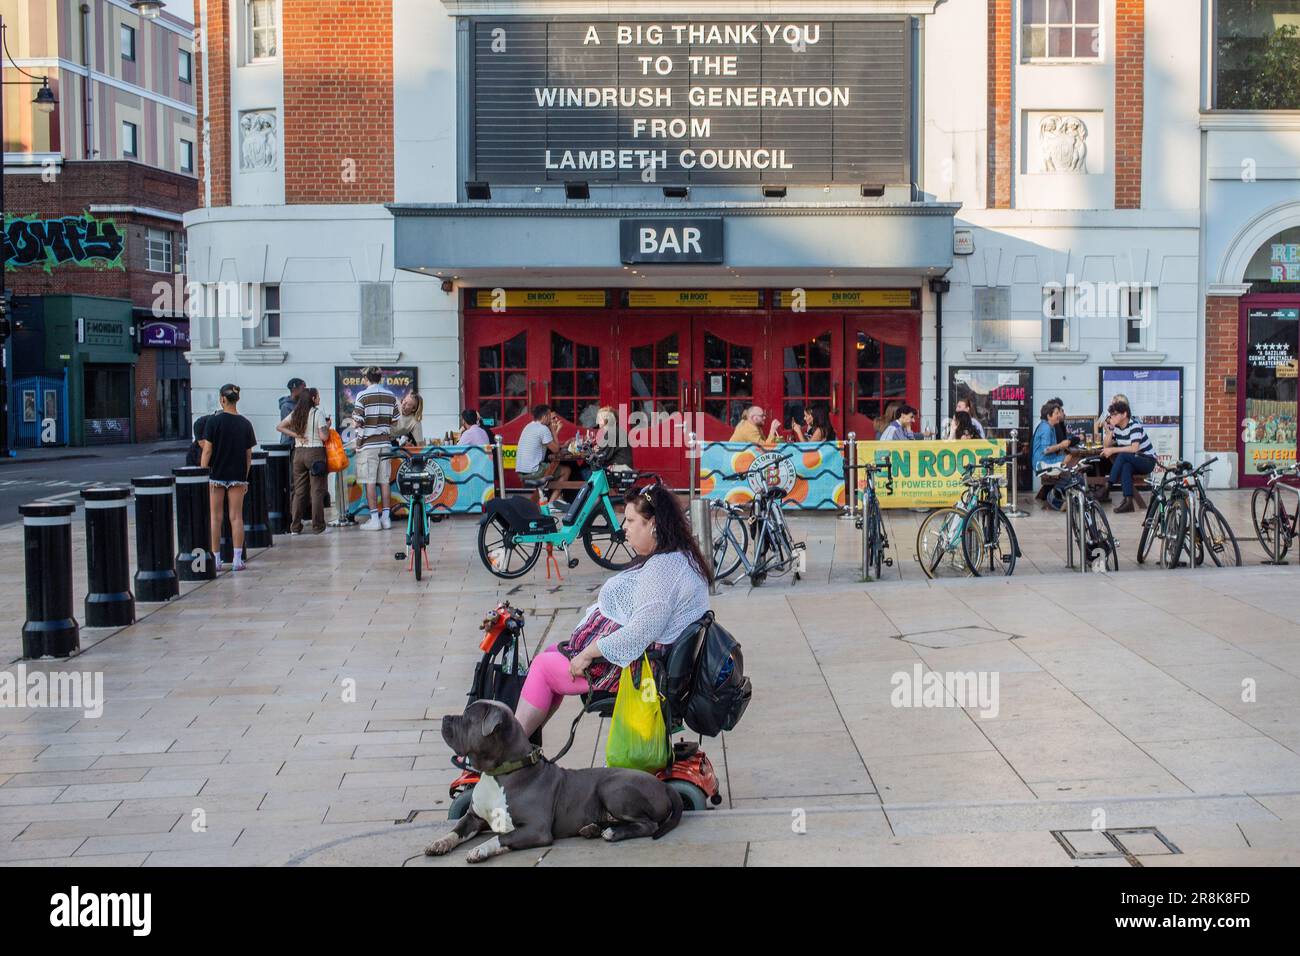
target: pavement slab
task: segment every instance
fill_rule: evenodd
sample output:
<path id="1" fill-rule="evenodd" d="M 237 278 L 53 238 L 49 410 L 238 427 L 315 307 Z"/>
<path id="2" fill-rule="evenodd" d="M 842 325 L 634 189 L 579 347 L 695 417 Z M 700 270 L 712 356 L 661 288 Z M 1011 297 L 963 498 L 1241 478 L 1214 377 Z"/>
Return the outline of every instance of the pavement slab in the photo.
<path id="1" fill-rule="evenodd" d="M 1111 827 L 1158 827 L 1180 853 L 1150 843 L 1142 865 L 1295 865 L 1300 843 L 1300 613 L 1291 601 L 1300 570 L 1258 565 L 1259 546 L 1243 540 L 1243 568 L 1165 570 L 1132 562 L 1136 518 L 1115 516 L 1122 571 L 1084 576 L 1061 567 L 1061 516 L 1038 511 L 1016 523 L 1024 555 L 1012 578 L 925 580 L 909 551 L 921 514 L 889 513 L 896 563 L 884 581 L 865 584 L 856 578 L 853 523 L 822 515 L 792 514 L 794 534 L 810 543 L 805 579 L 723 585 L 712 602 L 720 621 L 742 642 L 755 698 L 738 728 L 703 744 L 718 773 L 723 801 L 658 841 L 569 841 L 492 860 L 488 866 L 695 865 L 745 866 L 1018 864 L 1113 866 L 1116 860 L 1071 860 L 1051 833 L 1058 829 L 1091 830 L 1099 812 Z M 97 718 L 69 709 L 0 708 L 0 865 L 323 865 L 461 866 L 468 844 L 444 859 L 425 858 L 421 848 L 447 827 L 448 786 L 456 777 L 439 718 L 462 709 L 476 662 L 479 621 L 502 598 L 524 609 L 532 652 L 566 638 L 606 577 L 586 560 L 556 581 L 540 569 L 517 581 L 500 582 L 478 567 L 472 519 L 436 524 L 432 573 L 418 586 L 392 558 L 396 537 L 344 528 L 322 538 L 285 536 L 251 558 L 248 570 L 184 589 L 178 600 L 145 608 L 134 626 L 85 634 L 80 656 L 41 668 L 92 671 L 104 677 L 104 713 Z M 0 527 L 0 610 L 22 615 L 21 530 Z M 586 717 L 562 766 L 602 766 L 608 722 Z M 1221 492 L 1215 498 L 1238 530 L 1250 527 L 1247 493 Z M 558 750 L 577 707 L 569 699 L 545 732 L 545 749 Z M 7 661 L 19 652 L 14 626 Z"/>

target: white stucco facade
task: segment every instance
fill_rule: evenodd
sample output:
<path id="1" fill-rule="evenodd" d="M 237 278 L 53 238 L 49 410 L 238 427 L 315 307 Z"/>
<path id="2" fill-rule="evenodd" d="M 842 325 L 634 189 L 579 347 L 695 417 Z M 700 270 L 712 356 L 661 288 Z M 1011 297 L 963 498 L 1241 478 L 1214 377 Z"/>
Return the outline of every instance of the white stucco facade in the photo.
<path id="1" fill-rule="evenodd" d="M 1184 377 L 1182 453 L 1190 459 L 1202 454 L 1203 302 L 1209 285 L 1238 282 L 1259 238 L 1300 222 L 1300 121 L 1283 118 L 1264 130 L 1246 121 L 1224 129 L 1204 120 L 1208 13 L 1188 17 L 1189 0 L 1147 0 L 1141 209 L 1115 209 L 1115 131 L 1114 0 L 1102 0 L 1101 55 L 1086 62 L 1022 63 L 1017 43 L 1012 61 L 1012 209 L 988 209 L 987 5 L 984 0 L 865 2 L 667 4 L 659 14 L 753 18 L 907 12 L 918 15 L 915 199 L 960 205 L 953 226 L 972 232 L 973 253 L 954 256 L 942 308 L 943 392 L 949 367 L 1033 366 L 1035 406 L 1058 394 L 1071 415 L 1095 414 L 1108 396 L 1098 394 L 1099 367 L 1133 365 L 1180 368 Z M 196 210 L 187 217 L 191 282 L 279 283 L 283 329 L 278 344 L 247 347 L 237 317 L 221 318 L 215 342 L 194 334 L 194 413 L 214 408 L 219 385 L 234 380 L 244 388 L 243 408 L 263 440 L 274 441 L 275 401 L 292 375 L 321 388 L 323 405 L 333 408 L 333 366 L 378 363 L 418 367 L 428 432 L 454 428 L 463 397 L 460 286 L 778 287 L 792 281 L 810 287 L 909 285 L 922 291 L 920 411 L 933 419 L 936 383 L 935 299 L 922 275 L 883 275 L 869 268 L 784 275 L 727 271 L 540 275 L 501 272 L 457 278 L 454 292 L 441 291 L 442 278 L 394 268 L 394 217 L 382 206 L 284 206 L 283 170 L 240 169 L 238 122 L 243 109 L 283 110 L 283 83 L 275 65 L 235 66 L 232 82 L 232 207 Z M 630 16 L 638 4 L 464 3 L 394 0 L 394 202 L 455 203 L 460 193 L 456 14 Z M 1132 283 L 1147 288 L 1148 325 L 1139 348 L 1131 345 L 1121 316 L 1082 316 L 1070 322 L 1068 342 L 1052 347 L 1043 310 L 1043 288 L 1048 285 Z M 358 308 L 361 282 L 393 282 L 393 340 L 390 348 L 361 348 Z M 1007 288 L 1006 347 L 981 349 L 974 330 L 976 289 Z M 1057 127 L 1086 131 L 1086 156 L 1068 156 L 1068 141 L 1048 134 Z M 1243 156 L 1255 157 L 1255 180 L 1241 181 Z"/>

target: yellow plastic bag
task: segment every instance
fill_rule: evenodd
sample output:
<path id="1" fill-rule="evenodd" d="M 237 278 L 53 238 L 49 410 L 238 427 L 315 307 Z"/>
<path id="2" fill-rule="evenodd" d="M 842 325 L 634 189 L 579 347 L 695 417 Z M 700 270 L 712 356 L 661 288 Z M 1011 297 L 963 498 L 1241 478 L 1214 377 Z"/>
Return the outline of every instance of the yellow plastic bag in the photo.
<path id="1" fill-rule="evenodd" d="M 641 687 L 633 685 L 633 670 L 631 666 L 624 667 L 621 673 L 606 750 L 606 762 L 608 767 L 618 767 L 655 772 L 668 764 L 668 746 L 665 724 L 660 705 L 660 699 L 648 659 L 644 655 L 641 664 Z"/>

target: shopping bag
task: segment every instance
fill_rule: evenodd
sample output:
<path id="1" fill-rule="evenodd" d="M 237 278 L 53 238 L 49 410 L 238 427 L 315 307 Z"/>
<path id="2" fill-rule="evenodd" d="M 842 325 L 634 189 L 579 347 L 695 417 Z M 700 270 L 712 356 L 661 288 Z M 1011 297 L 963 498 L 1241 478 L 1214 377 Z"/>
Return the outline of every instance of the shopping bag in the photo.
<path id="1" fill-rule="evenodd" d="M 349 460 L 340 435 L 335 429 L 331 428 L 325 441 L 326 459 L 328 470 L 331 473 L 342 471 L 347 468 Z"/>
<path id="2" fill-rule="evenodd" d="M 648 659 L 643 656 L 640 668 L 640 686 L 634 686 L 633 666 L 624 667 L 621 673 L 606 750 L 606 762 L 608 767 L 619 767 L 654 772 L 666 766 L 668 762 L 668 745 L 665 724 L 660 704 L 660 697 Z"/>

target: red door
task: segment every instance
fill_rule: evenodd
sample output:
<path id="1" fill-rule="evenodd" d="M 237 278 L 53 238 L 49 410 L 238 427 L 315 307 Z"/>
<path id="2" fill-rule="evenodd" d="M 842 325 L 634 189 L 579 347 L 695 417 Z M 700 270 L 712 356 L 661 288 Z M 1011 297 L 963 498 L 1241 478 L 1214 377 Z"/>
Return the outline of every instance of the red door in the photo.
<path id="1" fill-rule="evenodd" d="M 476 411 L 487 425 L 500 435 L 504 444 L 515 444 L 523 428 L 531 418 L 530 409 L 535 400 L 534 382 L 537 374 L 534 362 L 534 343 L 546 333 L 520 313 L 505 315 L 467 311 L 465 322 L 465 387 L 467 407 Z"/>
<path id="2" fill-rule="evenodd" d="M 770 416 L 778 406 L 773 405 L 772 379 L 768 371 L 765 340 L 768 323 L 764 312 L 750 316 L 694 317 L 692 328 L 694 384 L 692 398 L 706 441 L 728 441 L 745 409 L 754 404 L 761 405 Z"/>
<path id="3" fill-rule="evenodd" d="M 597 413 L 600 407 L 613 404 L 613 380 L 615 372 L 612 316 L 605 314 L 597 316 L 553 319 L 534 323 L 534 347 L 538 360 L 538 379 L 541 384 L 540 400 L 551 406 L 566 423 L 559 433 L 560 440 L 568 440 L 578 429 L 594 431 L 597 427 Z"/>
<path id="4" fill-rule="evenodd" d="M 655 473 L 673 487 L 686 487 L 689 477 L 683 432 L 692 429 L 684 415 L 689 409 L 691 380 L 691 322 L 687 316 L 646 317 L 633 313 L 625 313 L 619 323 L 614 337 L 617 342 L 617 363 L 613 386 L 614 404 L 622 426 L 627 428 L 633 447 L 633 467 L 638 471 Z"/>
<path id="5" fill-rule="evenodd" d="M 844 324 L 842 315 L 806 313 L 799 315 L 777 315 L 772 320 L 768 342 L 769 381 L 766 409 L 770 420 L 773 415 L 780 415 L 783 430 L 790 433 L 792 420 L 797 419 L 802 428 L 804 410 L 820 406 L 828 412 L 837 434 L 842 434 L 841 406 Z"/>
<path id="6" fill-rule="evenodd" d="M 873 440 L 876 436 L 876 422 L 892 404 L 905 403 L 919 408 L 920 382 L 920 314 L 899 314 L 851 313 L 845 319 L 844 373 L 848 394 L 844 419 L 844 434 L 855 432 L 858 440 Z"/>

